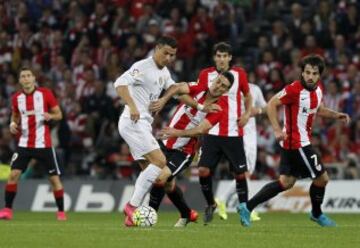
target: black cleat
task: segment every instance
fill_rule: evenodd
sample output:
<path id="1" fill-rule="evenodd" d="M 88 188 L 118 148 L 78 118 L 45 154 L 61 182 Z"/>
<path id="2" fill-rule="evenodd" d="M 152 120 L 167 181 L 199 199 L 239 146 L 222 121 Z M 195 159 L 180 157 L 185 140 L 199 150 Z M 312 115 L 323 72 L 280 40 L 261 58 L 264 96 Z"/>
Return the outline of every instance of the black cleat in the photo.
<path id="1" fill-rule="evenodd" d="M 208 205 L 205 209 L 205 212 L 203 217 L 204 225 L 206 225 L 211 222 L 213 218 L 214 212 L 216 210 L 217 206 L 216 203 L 215 205 L 209 206 Z"/>

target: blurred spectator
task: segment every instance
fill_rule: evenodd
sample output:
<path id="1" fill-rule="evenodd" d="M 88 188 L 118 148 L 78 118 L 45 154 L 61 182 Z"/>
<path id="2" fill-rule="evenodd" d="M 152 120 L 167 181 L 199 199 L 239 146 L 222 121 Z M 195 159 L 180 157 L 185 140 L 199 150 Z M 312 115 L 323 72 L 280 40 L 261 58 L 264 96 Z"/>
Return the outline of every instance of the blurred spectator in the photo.
<path id="1" fill-rule="evenodd" d="M 120 172 L 111 158 L 111 154 L 122 157 L 119 161 L 125 161 L 126 148 L 117 133 L 118 116 L 125 104 L 118 97 L 113 87 L 113 81 L 136 61 L 152 54 L 155 40 L 162 34 L 174 36 L 178 42 L 177 57 L 171 67 L 173 77 L 181 81 L 194 81 L 199 69 L 211 64 L 211 48 L 214 42 L 228 40 L 234 47 L 233 63 L 242 65 L 249 69 L 248 79 L 260 86 L 267 98 L 279 91 L 284 85 L 298 79 L 300 74 L 299 63 L 301 57 L 313 53 L 324 55 L 327 65 L 322 81 L 324 88 L 324 103 L 330 108 L 347 112 L 352 118 L 351 128 L 342 126 L 325 119 L 317 118 L 322 127 L 315 130 L 314 141 L 325 163 L 346 164 L 344 168 L 346 178 L 355 178 L 354 161 L 358 169 L 360 140 L 359 128 L 360 108 L 360 25 L 359 4 L 355 1 L 312 1 L 308 0 L 296 1 L 156 0 L 100 0 L 64 1 L 0 1 L 0 135 L 0 158 L 6 157 L 13 152 L 13 143 L 6 130 L 10 120 L 10 96 L 18 88 L 17 77 L 18 69 L 23 66 L 32 67 L 38 79 L 38 86 L 46 85 L 52 88 L 67 119 L 55 126 L 54 133 L 59 139 L 58 151 L 67 166 L 65 175 L 82 174 L 103 178 L 131 178 Z M 259 164 L 258 178 L 275 176 L 278 147 L 267 119 L 262 119 L 258 122 Z M 160 128 L 166 124 L 172 107 L 171 102 L 166 107 L 155 124 Z M 349 160 L 348 155 L 351 151 L 358 158 Z"/>

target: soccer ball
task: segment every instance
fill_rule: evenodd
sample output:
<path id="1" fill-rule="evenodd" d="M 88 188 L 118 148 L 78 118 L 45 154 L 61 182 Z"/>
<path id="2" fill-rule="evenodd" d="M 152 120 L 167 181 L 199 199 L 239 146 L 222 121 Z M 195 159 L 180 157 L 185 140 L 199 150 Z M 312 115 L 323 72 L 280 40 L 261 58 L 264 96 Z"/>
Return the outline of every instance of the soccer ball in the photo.
<path id="1" fill-rule="evenodd" d="M 157 212 L 152 207 L 148 206 L 139 206 L 134 212 L 132 216 L 133 224 L 134 222 L 135 226 L 144 227 L 150 227 L 156 224 L 157 222 Z"/>

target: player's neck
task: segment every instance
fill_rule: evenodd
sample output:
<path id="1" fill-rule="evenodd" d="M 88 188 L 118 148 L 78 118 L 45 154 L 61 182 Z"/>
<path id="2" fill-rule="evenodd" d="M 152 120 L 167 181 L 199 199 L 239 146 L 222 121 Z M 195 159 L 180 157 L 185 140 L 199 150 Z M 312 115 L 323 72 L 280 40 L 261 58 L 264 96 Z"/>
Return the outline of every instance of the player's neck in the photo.
<path id="1" fill-rule="evenodd" d="M 157 61 L 156 57 L 154 56 L 152 56 L 152 58 L 155 64 L 159 69 L 163 69 L 164 66 L 161 66 Z"/>
<path id="2" fill-rule="evenodd" d="M 220 96 L 213 96 L 210 92 L 209 90 L 206 95 L 205 102 L 208 103 L 212 103 L 217 101 L 219 97 Z"/>
<path id="3" fill-rule="evenodd" d="M 216 70 L 218 73 L 222 73 L 228 71 L 230 69 L 230 65 L 226 66 L 228 67 L 222 68 L 216 68 Z"/>
<path id="4" fill-rule="evenodd" d="M 36 88 L 35 84 L 34 86 L 27 88 L 23 88 L 23 92 L 26 94 L 30 94 L 34 92 Z"/>

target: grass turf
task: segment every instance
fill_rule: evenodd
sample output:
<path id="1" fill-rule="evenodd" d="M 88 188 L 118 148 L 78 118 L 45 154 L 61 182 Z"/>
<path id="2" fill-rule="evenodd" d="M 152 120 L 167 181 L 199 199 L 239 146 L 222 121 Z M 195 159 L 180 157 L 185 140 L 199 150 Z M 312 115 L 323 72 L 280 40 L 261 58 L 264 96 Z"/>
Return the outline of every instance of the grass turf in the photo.
<path id="1" fill-rule="evenodd" d="M 123 228 L 123 216 L 119 213 L 68 213 L 69 220 L 65 222 L 59 222 L 55 220 L 55 213 L 15 212 L 13 221 L 0 221 L 0 248 L 24 247 L 28 248 L 35 247 L 59 247 L 64 248 L 87 247 L 126 247 L 161 248 L 184 247 L 188 248 L 199 247 L 219 247 L 223 248 L 230 247 L 241 247 L 245 248 L 256 247 L 314 247 L 319 248 L 324 247 L 328 248 L 335 247 L 360 247 L 360 214 L 334 214 L 330 216 L 339 224 L 337 228 L 323 228 L 308 219 L 307 214 L 273 213 L 260 214 L 263 220 L 253 223 L 251 228 L 245 228 L 240 225 L 237 214 L 230 214 L 228 221 L 222 221 L 216 216 L 210 225 L 204 226 L 201 219 L 198 223 L 192 223 L 182 229 L 172 227 L 178 218 L 178 213 L 160 212 L 159 221 L 154 228 Z"/>

